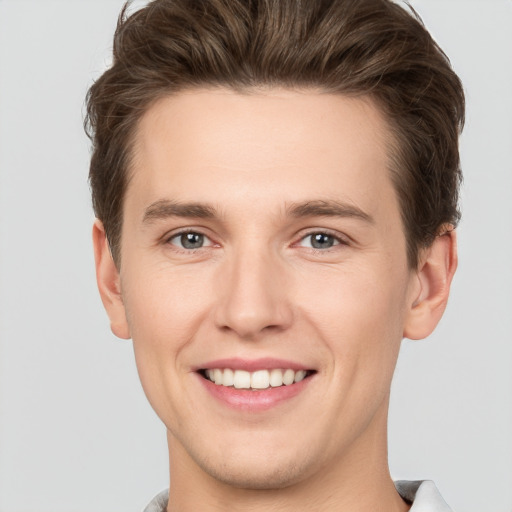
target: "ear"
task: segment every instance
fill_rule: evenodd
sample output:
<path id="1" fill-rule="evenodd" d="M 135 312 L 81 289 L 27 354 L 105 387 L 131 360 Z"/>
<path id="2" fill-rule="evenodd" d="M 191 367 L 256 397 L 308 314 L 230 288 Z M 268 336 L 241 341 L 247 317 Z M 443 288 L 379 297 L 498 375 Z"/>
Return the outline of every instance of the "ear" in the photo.
<path id="1" fill-rule="evenodd" d="M 93 241 L 97 283 L 101 298 L 106 311 L 109 317 L 112 331 L 118 338 L 128 339 L 131 337 L 126 317 L 125 307 L 122 299 L 120 277 L 119 272 L 113 260 L 108 242 L 102 222 L 97 219 L 94 224 L 93 229 Z"/>
<path id="2" fill-rule="evenodd" d="M 457 267 L 457 253 L 456 232 L 449 225 L 447 231 L 436 237 L 432 245 L 422 254 L 418 268 L 415 273 L 413 285 L 411 289 L 410 306 L 405 322 L 403 336 L 414 340 L 426 338 L 435 329 L 443 314 L 447 304 L 452 279 Z"/>

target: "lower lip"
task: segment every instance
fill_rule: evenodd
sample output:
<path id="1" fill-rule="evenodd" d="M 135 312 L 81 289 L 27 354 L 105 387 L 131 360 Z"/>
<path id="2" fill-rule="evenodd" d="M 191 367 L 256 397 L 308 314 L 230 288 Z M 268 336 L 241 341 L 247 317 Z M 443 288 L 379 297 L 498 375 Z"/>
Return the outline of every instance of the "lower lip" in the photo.
<path id="1" fill-rule="evenodd" d="M 301 381 L 290 385 L 285 385 L 273 388 L 272 387 L 262 390 L 236 389 L 236 388 L 217 385 L 211 381 L 197 374 L 205 389 L 218 400 L 228 406 L 240 410 L 258 412 L 268 410 L 296 396 L 306 388 L 311 380 L 312 376 L 307 377 Z"/>

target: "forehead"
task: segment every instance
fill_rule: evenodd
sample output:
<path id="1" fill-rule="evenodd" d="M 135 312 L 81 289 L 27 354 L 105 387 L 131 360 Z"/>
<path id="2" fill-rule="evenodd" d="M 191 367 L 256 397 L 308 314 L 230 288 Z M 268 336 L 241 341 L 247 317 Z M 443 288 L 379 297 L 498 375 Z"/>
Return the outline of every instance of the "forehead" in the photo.
<path id="1" fill-rule="evenodd" d="M 378 196 L 387 191 L 390 200 L 394 199 L 388 167 L 389 128 L 376 106 L 368 98 L 354 98 L 315 91 L 295 91 L 280 89 L 240 93 L 221 88 L 208 90 L 193 90 L 166 97 L 153 104 L 140 121 L 135 138 L 132 173 L 126 201 L 141 208 L 150 203 L 167 197 L 185 201 L 202 201 L 228 205 L 235 195 L 242 200 L 237 206 L 249 210 L 252 205 L 283 201 L 301 201 L 313 198 L 341 200 L 376 210 Z"/>

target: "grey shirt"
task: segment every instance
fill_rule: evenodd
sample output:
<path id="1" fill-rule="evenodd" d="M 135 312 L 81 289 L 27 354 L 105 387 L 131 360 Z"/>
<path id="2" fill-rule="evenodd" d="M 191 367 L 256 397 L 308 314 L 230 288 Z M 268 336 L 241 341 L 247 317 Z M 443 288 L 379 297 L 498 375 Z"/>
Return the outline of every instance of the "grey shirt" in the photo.
<path id="1" fill-rule="evenodd" d="M 441 496 L 434 483 L 428 480 L 422 481 L 402 481 L 395 481 L 396 489 L 403 498 L 408 501 L 413 503 L 410 512 L 452 512 Z M 166 490 L 158 494 L 148 505 L 143 512 L 165 512 L 168 501 L 168 491 Z"/>

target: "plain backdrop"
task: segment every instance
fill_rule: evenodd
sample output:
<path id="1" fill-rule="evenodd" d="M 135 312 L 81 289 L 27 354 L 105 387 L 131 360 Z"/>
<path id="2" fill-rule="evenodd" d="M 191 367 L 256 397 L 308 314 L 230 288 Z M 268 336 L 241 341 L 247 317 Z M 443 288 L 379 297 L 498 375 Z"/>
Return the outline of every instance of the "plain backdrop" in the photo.
<path id="1" fill-rule="evenodd" d="M 131 342 L 117 340 L 111 333 L 96 290 L 90 237 L 92 218 L 87 181 L 89 144 L 82 130 L 83 102 L 88 85 L 108 66 L 113 30 L 123 0 L 0 0 L 0 512 L 137 512 L 168 483 L 165 431 L 143 396 L 134 365 Z M 460 263 L 447 312 L 435 334 L 423 342 L 404 341 L 394 382 L 390 418 L 390 461 L 393 478 L 434 479 L 448 503 L 458 512 L 512 512 L 512 30 L 512 2 L 508 0 L 415 0 L 411 1 L 449 57 L 465 84 L 467 95 L 467 126 L 460 145 L 465 179 L 462 195 L 463 220 L 459 230 Z"/>

